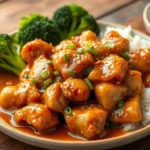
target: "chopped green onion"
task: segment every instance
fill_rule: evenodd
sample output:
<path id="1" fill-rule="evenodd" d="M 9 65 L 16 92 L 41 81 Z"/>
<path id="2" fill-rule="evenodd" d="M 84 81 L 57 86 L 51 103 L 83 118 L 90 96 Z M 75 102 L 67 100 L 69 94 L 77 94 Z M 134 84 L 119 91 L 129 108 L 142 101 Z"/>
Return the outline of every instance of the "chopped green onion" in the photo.
<path id="1" fill-rule="evenodd" d="M 71 43 L 67 45 L 67 48 L 70 49 L 75 49 L 76 47 L 76 45 L 72 43 Z"/>
<path id="2" fill-rule="evenodd" d="M 69 62 L 70 59 L 68 55 L 66 54 L 65 53 L 64 58 L 65 62 Z"/>
<path id="3" fill-rule="evenodd" d="M 25 74 L 24 77 L 25 79 L 29 79 L 29 75 L 27 74 Z"/>
<path id="4" fill-rule="evenodd" d="M 91 90 L 95 89 L 94 88 L 93 84 L 91 82 L 88 78 L 85 78 L 84 80 L 90 89 Z"/>
<path id="5" fill-rule="evenodd" d="M 98 51 L 92 47 L 92 43 L 87 42 L 89 43 L 86 44 L 86 48 L 85 48 L 87 52 L 91 54 L 96 55 L 98 54 Z"/>
<path id="6" fill-rule="evenodd" d="M 109 48 L 113 49 L 115 46 L 115 44 L 111 42 L 106 42 L 105 45 L 108 49 Z"/>
<path id="7" fill-rule="evenodd" d="M 53 61 L 51 60 L 49 60 L 48 59 L 47 64 L 52 65 L 53 63 Z"/>
<path id="8" fill-rule="evenodd" d="M 47 69 L 43 70 L 40 74 L 40 78 L 41 76 L 44 80 L 46 78 L 50 75 L 50 71 Z"/>
<path id="9" fill-rule="evenodd" d="M 38 82 L 38 80 L 34 79 L 33 78 L 32 83 L 37 84 Z"/>
<path id="10" fill-rule="evenodd" d="M 72 115 L 72 111 L 70 107 L 68 105 L 64 110 L 65 114 L 68 115 Z"/>
<path id="11" fill-rule="evenodd" d="M 122 101 L 121 99 L 118 103 L 118 109 L 122 109 L 124 105 L 123 99 Z"/>
<path id="12" fill-rule="evenodd" d="M 49 85 L 53 83 L 52 79 L 47 79 L 47 80 L 43 82 L 42 86 L 45 91 L 46 89 Z"/>
<path id="13" fill-rule="evenodd" d="M 52 73 L 56 76 L 59 75 L 59 72 L 57 70 Z"/>
<path id="14" fill-rule="evenodd" d="M 132 66 L 130 66 L 130 70 L 136 70 L 136 67 Z"/>
<path id="15" fill-rule="evenodd" d="M 67 71 L 69 72 L 70 76 L 71 77 L 75 78 L 76 77 L 74 71 L 72 70 Z"/>
<path id="16" fill-rule="evenodd" d="M 78 54 L 82 54 L 83 52 L 83 48 L 78 48 L 77 52 Z"/>
<path id="17" fill-rule="evenodd" d="M 124 52 L 123 54 L 122 52 L 122 56 L 125 60 L 126 59 L 130 58 L 128 52 Z"/>
<path id="18" fill-rule="evenodd" d="M 90 66 L 84 70 L 84 74 L 87 75 L 89 75 L 93 68 L 94 67 Z"/>

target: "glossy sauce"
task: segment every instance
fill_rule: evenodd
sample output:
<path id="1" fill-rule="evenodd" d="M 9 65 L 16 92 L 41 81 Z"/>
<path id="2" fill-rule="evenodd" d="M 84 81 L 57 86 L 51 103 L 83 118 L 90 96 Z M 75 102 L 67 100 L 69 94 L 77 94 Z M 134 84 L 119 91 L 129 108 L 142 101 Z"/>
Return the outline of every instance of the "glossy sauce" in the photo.
<path id="1" fill-rule="evenodd" d="M 60 140 L 67 141 L 81 141 L 85 140 L 78 136 L 70 134 L 68 129 L 67 129 L 65 125 L 61 124 L 57 126 L 55 131 L 48 132 L 43 134 L 37 133 L 34 129 L 29 126 L 21 126 L 17 125 L 13 119 L 13 112 L 11 111 L 6 111 L 0 107 L 0 116 L 3 120 L 14 128 L 17 128 L 17 130 L 36 136 L 48 139 Z M 0 91 L 6 86 L 11 85 L 15 85 L 20 82 L 19 81 L 18 77 L 10 73 L 6 72 L 1 72 L 0 75 Z M 104 132 L 97 138 L 93 140 L 96 140 L 110 138 L 120 136 L 124 134 L 126 134 L 129 132 L 126 132 L 121 129 L 105 129 Z"/>

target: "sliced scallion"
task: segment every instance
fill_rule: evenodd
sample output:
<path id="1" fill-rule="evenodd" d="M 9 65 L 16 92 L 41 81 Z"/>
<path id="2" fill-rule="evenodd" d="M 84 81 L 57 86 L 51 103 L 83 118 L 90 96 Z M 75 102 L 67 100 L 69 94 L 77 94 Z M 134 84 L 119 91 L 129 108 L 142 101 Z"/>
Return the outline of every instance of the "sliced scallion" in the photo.
<path id="1" fill-rule="evenodd" d="M 68 55 L 66 54 L 65 53 L 64 58 L 65 62 L 69 62 L 70 59 Z"/>
<path id="2" fill-rule="evenodd" d="M 77 53 L 79 54 L 83 54 L 83 48 L 78 48 Z"/>
<path id="3" fill-rule="evenodd" d="M 65 114 L 68 115 L 72 115 L 72 110 L 68 105 L 64 110 Z"/>
<path id="4" fill-rule="evenodd" d="M 90 66 L 84 70 L 84 74 L 87 75 L 89 75 L 93 68 L 94 67 Z"/>
<path id="5" fill-rule="evenodd" d="M 25 79 L 29 79 L 29 75 L 27 74 L 25 74 L 24 77 Z"/>
<path id="6" fill-rule="evenodd" d="M 47 69 L 43 70 L 40 74 L 40 77 L 44 79 L 48 77 L 50 75 L 50 71 Z"/>
<path id="7" fill-rule="evenodd" d="M 118 109 L 122 109 L 124 105 L 123 99 L 122 101 L 121 99 L 118 103 Z"/>
<path id="8" fill-rule="evenodd" d="M 53 61 L 51 60 L 49 60 L 48 59 L 47 64 L 52 65 L 53 63 Z"/>
<path id="9" fill-rule="evenodd" d="M 37 84 L 38 82 L 38 80 L 34 79 L 33 78 L 32 83 Z"/>
<path id="10" fill-rule="evenodd" d="M 52 73 L 56 76 L 59 75 L 59 72 L 57 70 Z"/>
<path id="11" fill-rule="evenodd" d="M 115 44 L 111 42 L 106 42 L 105 45 L 105 47 L 112 49 L 115 47 Z"/>
<path id="12" fill-rule="evenodd" d="M 52 79 L 47 79 L 47 80 L 43 82 L 42 86 L 45 91 L 46 89 L 49 85 L 53 83 Z"/>
<path id="13" fill-rule="evenodd" d="M 96 55 L 98 54 L 98 51 L 97 50 L 93 48 L 92 43 L 87 43 L 85 48 L 87 52 L 91 54 Z"/>
<path id="14" fill-rule="evenodd" d="M 126 59 L 130 58 L 128 52 L 124 52 L 123 54 L 122 52 L 122 56 L 125 60 Z"/>
<path id="15" fill-rule="evenodd" d="M 73 43 L 71 43 L 67 45 L 67 48 L 70 49 L 75 49 L 76 47 L 77 46 Z"/>
<path id="16" fill-rule="evenodd" d="M 91 82 L 88 78 L 85 78 L 84 80 L 90 89 L 91 90 L 95 89 L 94 88 L 93 84 Z"/>
<path id="17" fill-rule="evenodd" d="M 70 77 L 75 78 L 76 77 L 74 71 L 72 70 L 67 71 L 69 72 Z"/>

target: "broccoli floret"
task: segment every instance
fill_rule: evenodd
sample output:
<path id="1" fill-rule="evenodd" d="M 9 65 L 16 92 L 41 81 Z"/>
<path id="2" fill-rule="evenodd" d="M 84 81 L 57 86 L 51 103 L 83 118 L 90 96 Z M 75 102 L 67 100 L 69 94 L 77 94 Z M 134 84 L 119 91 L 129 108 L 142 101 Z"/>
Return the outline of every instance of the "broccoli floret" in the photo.
<path id="1" fill-rule="evenodd" d="M 32 14 L 27 17 L 23 17 L 20 22 L 20 25 L 19 30 L 16 37 L 17 42 L 21 43 L 23 45 L 30 41 L 34 40 L 35 39 L 40 39 L 45 41 L 49 43 L 53 43 L 53 45 L 54 45 L 58 44 L 61 40 L 60 33 L 61 32 L 58 26 L 53 20 L 49 20 L 48 17 L 45 17 L 38 14 Z"/>
<path id="2" fill-rule="evenodd" d="M 100 30 L 95 20 L 86 10 L 81 7 L 76 5 L 77 4 L 73 4 L 69 6 L 64 6 L 56 10 L 56 12 L 54 14 L 53 19 L 58 25 L 61 30 L 61 39 L 66 39 L 76 35 L 82 34 L 81 33 L 86 30 L 91 30 L 97 34 L 98 35 L 100 31 Z"/>
<path id="3" fill-rule="evenodd" d="M 9 35 L 5 34 L 0 34 L 0 68 L 2 68 L 11 72 L 16 73 L 14 74 L 19 75 L 21 71 L 25 68 L 26 65 L 22 58 L 21 59 L 20 52 L 21 46 L 17 43 L 13 41 L 13 40 Z"/>

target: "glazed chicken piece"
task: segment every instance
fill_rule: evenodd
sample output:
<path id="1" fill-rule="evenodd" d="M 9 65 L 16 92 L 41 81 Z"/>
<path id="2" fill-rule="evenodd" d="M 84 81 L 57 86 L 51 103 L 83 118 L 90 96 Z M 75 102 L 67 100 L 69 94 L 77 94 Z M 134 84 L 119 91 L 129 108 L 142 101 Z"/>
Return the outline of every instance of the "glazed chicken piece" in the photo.
<path id="1" fill-rule="evenodd" d="M 139 71 L 143 73 L 149 73 L 150 71 L 150 48 L 148 49 L 139 49 L 134 51 L 130 51 L 129 56 L 129 60 L 128 60 L 130 67 L 134 68 Z"/>
<path id="2" fill-rule="evenodd" d="M 29 74 L 30 80 L 35 81 L 37 81 L 37 83 L 36 83 L 39 88 L 42 87 L 44 87 L 44 83 L 50 79 L 50 80 L 53 79 L 54 75 L 53 76 L 54 69 L 52 64 L 51 66 L 48 62 L 50 61 L 43 55 L 42 55 L 37 59 L 35 60 Z"/>
<path id="3" fill-rule="evenodd" d="M 142 120 L 142 115 L 140 101 L 140 96 L 136 95 L 130 98 L 124 103 L 124 107 L 121 109 L 117 109 L 112 112 L 110 118 L 110 120 L 116 123 L 125 123 L 138 122 Z"/>
<path id="4" fill-rule="evenodd" d="M 88 86 L 83 79 L 77 78 L 68 78 L 67 80 L 62 83 L 62 88 L 64 96 L 68 98 L 71 101 L 80 102 L 85 101 L 89 98 L 90 94 L 90 90 Z"/>
<path id="5" fill-rule="evenodd" d="M 65 113 L 65 120 L 69 129 L 70 132 L 84 137 L 88 139 L 94 138 L 96 136 L 102 132 L 104 128 L 105 122 L 106 124 L 106 120 L 108 113 L 108 112 L 100 108 L 96 105 L 95 104 L 92 104 L 88 105 L 74 106 L 72 109 L 72 114 L 70 115 L 66 115 Z"/>
<path id="6" fill-rule="evenodd" d="M 144 79 L 143 81 L 145 86 L 145 87 L 149 88 L 150 86 L 150 74 L 147 74 Z"/>
<path id="7" fill-rule="evenodd" d="M 15 121 L 18 123 L 23 123 L 25 122 L 34 127 L 37 131 L 42 132 L 53 127 L 59 123 L 58 117 L 56 112 L 54 112 L 48 109 L 47 106 L 46 106 L 42 104 L 34 103 L 32 103 L 20 109 L 15 111 L 14 116 Z"/>
<path id="8" fill-rule="evenodd" d="M 123 84 L 128 88 L 128 94 L 129 96 L 134 95 L 141 95 L 142 91 L 142 74 L 138 71 L 133 70 L 129 70 L 127 73 L 125 78 L 122 83 Z"/>
<path id="9" fill-rule="evenodd" d="M 65 97 L 64 98 L 64 94 L 63 94 L 61 86 L 63 84 L 60 82 L 56 82 L 58 83 L 55 83 L 49 86 L 44 93 L 42 97 L 43 103 L 49 108 L 52 110 L 56 111 L 57 112 L 64 112 L 65 107 L 69 104 L 69 100 Z"/>
<path id="10" fill-rule="evenodd" d="M 96 98 L 98 102 L 105 110 L 110 111 L 115 108 L 115 107 L 121 99 L 122 100 L 127 94 L 127 88 L 123 85 L 119 85 L 111 83 L 105 82 L 101 82 L 96 84 L 94 90 Z"/>
<path id="11" fill-rule="evenodd" d="M 96 64 L 95 64 L 93 69 L 90 73 L 88 77 L 91 81 L 95 82 L 102 81 L 107 81 L 121 83 L 125 76 L 128 69 L 128 63 L 122 58 L 114 54 L 110 54 L 112 55 L 107 56 L 105 59 L 97 61 Z"/>
<path id="12" fill-rule="evenodd" d="M 14 86 L 8 86 L 4 88 L 1 92 L 0 97 L 0 106 L 6 109 L 12 109 L 10 108 L 20 107 L 26 105 L 27 105 L 32 102 L 39 102 L 40 100 L 40 94 L 38 90 L 35 86 L 31 81 L 27 80 L 28 81 L 20 82 L 18 85 Z"/>
<path id="13" fill-rule="evenodd" d="M 21 55 L 22 57 L 27 63 L 32 64 L 36 58 L 37 59 L 40 55 L 44 55 L 47 58 L 49 59 L 51 57 L 52 53 L 53 46 L 39 39 L 36 39 L 36 40 L 29 42 L 23 46 L 22 50 L 21 51 Z"/>
<path id="14" fill-rule="evenodd" d="M 94 62 L 92 56 L 88 53 L 80 54 L 76 54 L 78 53 L 74 50 L 69 51 L 67 50 L 65 51 L 60 51 L 59 53 L 55 53 L 52 57 L 54 68 L 56 70 L 58 70 L 65 79 L 69 78 L 71 76 L 75 76 L 77 77 L 80 73 L 82 71 L 87 67 L 90 65 L 92 65 Z"/>

